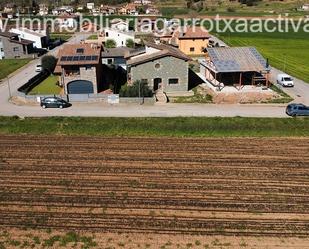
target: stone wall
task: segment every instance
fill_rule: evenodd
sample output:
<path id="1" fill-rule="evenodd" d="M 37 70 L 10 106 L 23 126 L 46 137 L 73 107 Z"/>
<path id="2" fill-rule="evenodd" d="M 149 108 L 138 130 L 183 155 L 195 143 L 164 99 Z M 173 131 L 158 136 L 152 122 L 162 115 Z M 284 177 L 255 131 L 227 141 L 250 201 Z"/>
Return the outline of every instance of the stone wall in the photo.
<path id="1" fill-rule="evenodd" d="M 169 56 L 151 61 L 138 65 L 131 67 L 131 82 L 138 80 L 146 79 L 150 88 L 154 90 L 154 78 L 162 78 L 162 83 L 163 91 L 165 92 L 188 91 L 188 62 L 174 57 Z M 178 84 L 169 84 L 168 80 L 172 78 L 178 78 L 179 80 Z"/>
<path id="2" fill-rule="evenodd" d="M 86 67 L 80 67 L 80 74 L 78 75 L 74 75 L 66 76 L 64 77 L 65 93 L 67 93 L 67 84 L 73 81 L 80 80 L 86 80 L 92 82 L 94 91 L 94 94 L 98 93 L 97 80 L 96 66 L 92 66 L 91 69 L 86 69 Z"/>

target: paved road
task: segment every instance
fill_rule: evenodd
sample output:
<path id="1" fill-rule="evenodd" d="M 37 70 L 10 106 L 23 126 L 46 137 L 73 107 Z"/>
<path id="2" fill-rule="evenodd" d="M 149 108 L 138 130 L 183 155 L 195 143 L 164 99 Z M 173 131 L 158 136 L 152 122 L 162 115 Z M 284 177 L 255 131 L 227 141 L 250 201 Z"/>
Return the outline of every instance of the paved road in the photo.
<path id="1" fill-rule="evenodd" d="M 277 84 L 276 85 L 292 97 L 295 100 L 292 102 L 299 103 L 303 103 L 307 105 L 309 105 L 309 84 L 299 79 L 295 78 L 294 79 L 294 84 L 295 86 L 291 88 L 286 88 L 288 87 L 283 88 L 283 87 Z M 279 74 L 283 74 L 284 72 L 279 70 L 275 68 L 272 68 L 271 79 L 272 82 L 276 82 L 277 76 Z"/>
<path id="2" fill-rule="evenodd" d="M 109 117 L 111 116 L 120 117 L 145 117 L 190 116 L 218 116 L 231 117 L 235 116 L 252 117 L 286 117 L 285 110 L 285 105 L 223 105 L 201 104 L 158 104 L 153 106 L 147 105 L 136 105 L 136 104 L 112 106 L 100 103 L 93 103 L 75 104 L 70 108 L 61 110 L 57 109 L 50 109 L 44 110 L 37 106 L 18 106 L 8 102 L 9 96 L 8 82 L 5 79 L 0 86 L 0 115 L 5 115 L 9 116 L 13 115 L 24 116 L 99 116 Z M 10 86 L 12 95 L 16 95 L 17 89 L 35 75 L 35 67 L 39 62 L 38 58 L 27 65 L 27 66 L 10 78 Z M 309 99 L 309 85 L 296 79 L 295 84 L 295 88 L 287 89 L 292 96 L 296 98 L 297 102 L 301 102 L 308 103 Z M 71 39 L 68 43 L 77 43 L 88 36 L 84 34 L 78 34 Z M 55 54 L 59 48 L 57 48 L 49 53 Z M 274 70 L 273 78 L 278 72 Z"/>
<path id="3" fill-rule="evenodd" d="M 187 116 L 208 116 L 213 117 L 217 116 L 228 117 L 240 116 L 247 117 L 287 117 L 285 114 L 285 106 L 245 105 L 238 104 L 234 105 L 197 104 L 174 104 L 170 103 L 166 104 L 144 105 L 134 104 L 127 104 L 111 105 L 100 103 L 90 103 L 84 104 L 78 103 L 74 103 L 72 107 L 65 109 L 43 109 L 38 106 L 12 106 L 8 109 L 0 107 L 0 114 L 9 116 L 14 114 L 22 117 L 25 116 L 33 116 L 37 117 L 46 116 L 79 116 L 118 117 L 164 117 Z"/>

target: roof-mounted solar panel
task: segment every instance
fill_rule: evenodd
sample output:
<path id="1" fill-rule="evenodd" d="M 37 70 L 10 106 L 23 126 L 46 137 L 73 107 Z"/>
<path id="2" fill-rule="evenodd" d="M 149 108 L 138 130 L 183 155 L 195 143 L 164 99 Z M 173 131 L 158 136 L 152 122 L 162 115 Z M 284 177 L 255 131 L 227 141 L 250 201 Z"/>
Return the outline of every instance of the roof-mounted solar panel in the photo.
<path id="1" fill-rule="evenodd" d="M 78 48 L 76 51 L 76 53 L 83 54 L 84 53 L 84 49 L 82 48 Z"/>

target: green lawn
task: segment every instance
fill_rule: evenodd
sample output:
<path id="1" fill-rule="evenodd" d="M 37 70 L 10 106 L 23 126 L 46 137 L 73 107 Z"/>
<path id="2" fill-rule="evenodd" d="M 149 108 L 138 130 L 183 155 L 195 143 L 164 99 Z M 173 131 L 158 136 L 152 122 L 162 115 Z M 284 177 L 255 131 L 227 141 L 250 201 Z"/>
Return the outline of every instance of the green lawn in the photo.
<path id="1" fill-rule="evenodd" d="M 240 117 L 230 118 L 187 117 L 167 118 L 112 118 L 70 117 L 29 118 L 20 119 L 17 117 L 0 117 L 0 134 L 42 134 L 73 135 L 119 136 L 163 136 L 186 137 L 249 137 L 247 136 L 262 137 L 309 136 L 309 118 L 242 118 Z"/>
<path id="2" fill-rule="evenodd" d="M 56 95 L 60 94 L 61 89 L 62 88 L 57 85 L 58 80 L 58 76 L 49 76 L 48 78 L 44 80 L 44 81 L 34 88 L 28 93 L 29 95 L 44 94 L 52 94 L 50 95 L 56 94 Z"/>
<path id="3" fill-rule="evenodd" d="M 74 34 L 66 33 L 53 33 L 51 34 L 50 35 L 50 39 L 55 40 L 60 39 L 64 41 L 66 41 L 70 39 L 73 35 Z"/>
<path id="4" fill-rule="evenodd" d="M 31 59 L 2 59 L 4 60 L 0 60 L 0 79 L 3 79 L 21 67 L 25 65 L 31 61 Z"/>
<path id="5" fill-rule="evenodd" d="M 86 39 L 89 40 L 94 40 L 98 39 L 98 35 L 94 34 L 92 35 L 91 35 Z"/>

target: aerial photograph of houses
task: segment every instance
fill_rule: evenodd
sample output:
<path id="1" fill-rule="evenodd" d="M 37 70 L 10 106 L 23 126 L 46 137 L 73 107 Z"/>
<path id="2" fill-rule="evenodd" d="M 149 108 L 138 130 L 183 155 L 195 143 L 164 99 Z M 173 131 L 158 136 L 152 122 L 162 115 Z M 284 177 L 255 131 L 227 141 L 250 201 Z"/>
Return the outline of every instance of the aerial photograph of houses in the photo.
<path id="1" fill-rule="evenodd" d="M 14 0 L 0 0 L 0 249 L 48 248 L 111 249 L 309 249 L 309 0 Z"/>

